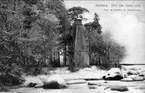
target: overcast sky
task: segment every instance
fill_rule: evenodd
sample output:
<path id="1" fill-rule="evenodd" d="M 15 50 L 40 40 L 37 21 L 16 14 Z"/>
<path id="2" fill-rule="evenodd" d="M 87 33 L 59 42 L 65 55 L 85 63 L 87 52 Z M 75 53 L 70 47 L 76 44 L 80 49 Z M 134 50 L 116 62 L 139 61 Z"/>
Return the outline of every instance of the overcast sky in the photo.
<path id="1" fill-rule="evenodd" d="M 109 31 L 111 32 L 113 37 L 112 38 L 121 45 L 125 46 L 127 50 L 126 52 L 126 56 L 122 62 L 131 63 L 145 63 L 145 23 L 145 1 L 99 1 L 101 0 L 96 1 L 94 0 L 90 1 L 84 0 L 80 1 L 76 0 L 66 0 L 65 2 L 66 8 L 70 8 L 74 6 L 81 6 L 89 10 L 90 11 L 89 13 L 85 13 L 84 16 L 89 20 L 85 22 L 82 23 L 85 23 L 93 20 L 94 16 L 94 13 L 96 13 L 99 15 L 100 19 L 100 21 L 99 21 L 102 27 L 103 32 Z M 123 7 L 119 7 L 119 5 L 124 5 Z M 134 10 L 132 11 L 126 11 L 129 10 L 130 9 Z M 122 9 L 123 11 L 119 11 L 120 9 Z M 124 8 L 126 10 L 124 12 Z M 117 6 L 114 5 L 118 4 L 117 5 Z M 113 5 L 114 7 L 111 6 Z M 119 10 L 117 11 L 114 10 Z M 133 4 L 133 8 L 132 6 Z M 112 8 L 112 12 L 111 10 Z M 105 7 L 106 6 L 108 7 Z"/>

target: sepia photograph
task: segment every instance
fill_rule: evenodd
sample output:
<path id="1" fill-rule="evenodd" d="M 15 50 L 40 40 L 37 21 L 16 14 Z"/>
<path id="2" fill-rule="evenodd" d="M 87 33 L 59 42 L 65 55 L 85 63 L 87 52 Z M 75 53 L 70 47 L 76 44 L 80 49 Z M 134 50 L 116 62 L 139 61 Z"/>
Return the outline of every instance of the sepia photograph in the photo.
<path id="1" fill-rule="evenodd" d="M 145 0 L 0 0 L 0 93 L 145 93 Z"/>

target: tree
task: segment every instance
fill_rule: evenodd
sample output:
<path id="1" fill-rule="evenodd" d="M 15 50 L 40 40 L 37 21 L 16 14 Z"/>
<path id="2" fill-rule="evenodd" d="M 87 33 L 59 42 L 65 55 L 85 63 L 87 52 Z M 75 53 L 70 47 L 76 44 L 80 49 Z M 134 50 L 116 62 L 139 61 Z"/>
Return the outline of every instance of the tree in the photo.
<path id="1" fill-rule="evenodd" d="M 20 79 L 21 71 L 25 70 L 25 67 L 29 65 L 33 65 L 38 63 L 42 64 L 46 62 L 46 59 L 50 59 L 51 56 L 51 52 L 53 52 L 53 47 L 55 47 L 57 36 L 58 38 L 59 32 L 59 27 L 64 28 L 68 28 L 66 27 L 67 17 L 67 12 L 63 4 L 63 0 L 47 0 L 45 3 L 44 0 L 0 0 L 0 46 L 1 48 L 0 53 L 0 57 L 1 63 L 0 61 L 0 66 L 3 70 L 0 71 L 0 79 L 0 83 L 12 83 L 9 77 L 6 76 L 8 76 L 17 78 L 18 82 Z M 7 78 L 8 80 L 6 81 L 1 79 L 3 78 L 3 79 Z"/>
<path id="2" fill-rule="evenodd" d="M 55 10 L 51 12 L 53 12 L 56 16 L 58 18 L 59 22 L 59 23 L 57 27 L 58 32 L 59 31 L 58 33 L 59 35 L 57 39 L 58 41 L 61 35 L 60 35 L 61 33 L 64 37 L 65 38 L 66 38 L 66 34 L 70 24 L 68 18 L 68 14 L 66 9 L 63 3 L 63 0 L 49 0 L 47 3 L 48 8 L 52 9 L 50 10 Z M 65 41 L 63 46 L 62 44 L 64 51 L 64 64 L 66 64 L 66 54 L 67 56 L 66 51 L 66 43 Z"/>
<path id="3" fill-rule="evenodd" d="M 29 34 L 35 33 L 37 35 L 29 35 L 29 40 L 33 38 L 37 38 L 33 41 L 30 42 L 33 42 L 37 45 L 32 48 L 34 56 L 38 55 L 42 55 L 38 57 L 48 58 L 47 57 L 48 55 L 51 61 L 52 56 L 51 58 L 52 55 L 53 57 L 53 53 L 57 43 L 56 41 L 61 31 L 59 30 L 67 30 L 68 25 L 67 27 L 68 21 L 67 14 L 66 14 L 67 12 L 64 6 L 62 1 L 60 0 L 47 0 L 44 4 L 44 2 L 40 0 L 36 5 L 35 7 L 31 6 L 30 7 L 35 13 L 34 18 L 35 16 L 35 20 L 36 19 L 33 25 L 33 28 L 32 26 Z M 35 50 L 43 50 L 38 53 L 39 52 L 35 52 Z M 34 42 L 36 41 L 41 41 L 39 42 Z M 31 21 L 33 21 L 32 19 Z"/>
<path id="4" fill-rule="evenodd" d="M 91 39 L 90 49 L 91 53 L 91 63 L 92 65 L 96 65 L 101 67 L 105 69 L 108 69 L 112 67 L 119 67 L 119 63 L 122 59 L 124 57 L 125 49 L 123 46 L 121 46 L 113 40 L 110 32 L 105 32 L 101 34 L 96 33 L 98 32 L 94 33 L 94 30 L 91 35 L 92 36 Z"/>
<path id="5" fill-rule="evenodd" d="M 102 33 L 101 29 L 101 25 L 99 23 L 99 17 L 96 12 L 94 15 L 94 20 L 95 21 L 91 22 L 84 24 L 84 25 L 86 29 L 86 41 L 88 42 L 88 46 L 89 54 L 91 65 L 97 65 L 104 68 L 109 68 L 116 65 L 117 67 L 119 64 L 119 60 L 120 62 L 124 55 L 124 48 L 125 47 L 121 46 L 112 39 L 111 33 L 107 32 Z"/>
<path id="6" fill-rule="evenodd" d="M 73 8 L 68 9 L 68 14 L 70 19 L 72 23 L 77 19 L 80 18 L 78 19 L 86 20 L 86 18 L 84 18 L 82 14 L 86 13 L 84 12 L 88 12 L 90 11 L 85 8 L 78 6 L 75 7 L 71 7 Z"/>
<path id="7" fill-rule="evenodd" d="M 99 40 L 99 35 L 97 34 L 101 34 L 101 25 L 99 23 L 99 17 L 96 12 L 94 15 L 94 20 L 95 21 L 84 24 L 84 26 L 86 29 L 86 38 L 88 39 L 86 39 L 88 43 L 89 59 L 89 60 L 91 64 L 92 59 L 91 61 L 91 57 L 93 50 L 91 52 L 91 48 L 93 44 L 91 41 L 96 40 L 97 37 Z M 97 43 L 101 44 L 98 42 L 97 42 Z M 94 36 L 95 35 L 97 36 Z M 98 41 L 98 40 L 97 39 L 97 41 Z"/>
<path id="8" fill-rule="evenodd" d="M 120 66 L 119 63 L 122 59 L 124 57 L 125 49 L 125 48 L 117 43 L 111 38 L 112 36 L 110 32 L 107 32 L 103 34 L 104 43 L 105 47 L 105 50 L 106 56 L 108 60 L 108 65 L 111 67 L 119 67 Z"/>
<path id="9" fill-rule="evenodd" d="M 19 31 L 21 28 L 22 27 L 18 9 L 17 11 L 16 8 L 16 3 L 19 3 L 14 0 L 8 1 L 10 0 L 1 0 L 0 3 L 1 4 L 0 11 L 0 42 L 1 40 L 0 47 L 1 47 L 0 54 L 0 60 L 1 60 L 0 64 L 1 68 L 0 73 L 0 83 L 3 84 L 9 83 L 10 84 L 14 85 L 22 83 L 21 80 L 20 76 L 22 71 L 21 68 L 22 68 L 22 64 L 23 60 L 20 60 L 24 57 L 23 52 L 20 47 L 17 41 L 17 39 L 19 35 Z"/>

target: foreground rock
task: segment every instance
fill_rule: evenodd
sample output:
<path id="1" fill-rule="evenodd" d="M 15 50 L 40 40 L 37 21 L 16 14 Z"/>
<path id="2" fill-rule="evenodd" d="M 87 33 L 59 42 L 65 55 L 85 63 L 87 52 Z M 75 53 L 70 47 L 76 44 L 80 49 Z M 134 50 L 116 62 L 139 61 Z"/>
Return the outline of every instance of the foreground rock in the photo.
<path id="1" fill-rule="evenodd" d="M 122 70 L 124 78 L 123 80 L 128 80 L 137 81 L 141 81 L 145 80 L 145 71 L 143 69 L 137 68 L 126 68 Z"/>
<path id="2" fill-rule="evenodd" d="M 65 81 L 60 75 L 56 74 L 50 76 L 49 77 L 43 76 L 40 77 L 41 81 L 42 79 L 43 84 L 43 88 L 48 89 L 60 89 L 68 87 L 67 86 L 66 82 Z"/>
<path id="3" fill-rule="evenodd" d="M 38 84 L 36 83 L 30 82 L 27 86 L 30 87 L 34 87 Z"/>
<path id="4" fill-rule="evenodd" d="M 123 79 L 123 76 L 121 72 L 120 68 L 111 68 L 102 78 L 105 80 L 119 80 Z"/>
<path id="5" fill-rule="evenodd" d="M 125 86 L 110 86 L 112 87 L 108 87 L 105 89 L 110 88 L 110 90 L 114 91 L 118 91 L 122 92 L 130 90 Z"/>
<path id="6" fill-rule="evenodd" d="M 126 73 L 129 75 L 138 75 L 140 73 L 136 70 L 130 70 Z"/>
<path id="7" fill-rule="evenodd" d="M 132 75 L 127 77 L 130 78 L 134 81 L 143 81 L 144 80 L 142 76 L 136 75 Z"/>
<path id="8" fill-rule="evenodd" d="M 38 84 L 34 86 L 36 87 L 34 88 L 43 88 L 43 84 Z"/>
<path id="9" fill-rule="evenodd" d="M 144 81 L 145 79 L 145 70 L 144 70 L 140 72 L 139 75 L 139 76 L 143 77 Z"/>
<path id="10" fill-rule="evenodd" d="M 123 69 L 117 68 L 112 68 L 108 71 L 107 72 L 102 78 L 105 80 L 118 80 L 133 81 L 141 81 L 145 80 L 145 71 L 141 69 L 137 68 L 139 69 L 135 68 L 137 69 L 133 68 L 127 68 Z"/>

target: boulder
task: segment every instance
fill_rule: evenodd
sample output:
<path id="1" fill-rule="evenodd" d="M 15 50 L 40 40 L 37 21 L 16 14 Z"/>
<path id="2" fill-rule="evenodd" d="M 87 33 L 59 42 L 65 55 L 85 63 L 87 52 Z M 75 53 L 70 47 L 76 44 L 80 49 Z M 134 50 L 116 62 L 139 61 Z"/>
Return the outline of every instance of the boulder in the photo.
<path id="1" fill-rule="evenodd" d="M 134 70 L 130 70 L 126 73 L 129 75 L 135 75 L 139 74 L 138 71 Z"/>
<path id="2" fill-rule="evenodd" d="M 131 77 L 133 81 L 143 81 L 144 79 L 144 78 L 138 75 L 132 75 Z"/>
<path id="3" fill-rule="evenodd" d="M 43 88 L 48 89 L 60 89 L 68 87 L 67 86 L 66 82 L 65 81 L 61 76 L 57 74 L 54 74 L 52 75 L 48 77 L 49 76 L 45 77 L 46 76 L 42 77 L 41 75 L 40 80 L 42 80 L 43 84 Z"/>
<path id="4" fill-rule="evenodd" d="M 121 79 L 124 81 L 132 81 L 133 79 L 128 77 L 126 78 Z"/>
<path id="5" fill-rule="evenodd" d="M 119 80 L 123 79 L 123 76 L 121 72 L 120 68 L 111 68 L 102 78 L 105 80 Z"/>
<path id="6" fill-rule="evenodd" d="M 114 91 L 118 91 L 122 92 L 130 90 L 125 86 L 113 86 L 109 88 L 111 89 L 110 90 Z"/>
<path id="7" fill-rule="evenodd" d="M 26 80 L 23 84 L 23 86 L 28 87 L 35 87 L 35 85 L 42 84 L 43 84 L 43 83 L 38 76 L 26 76 L 25 78 Z"/>
<path id="8" fill-rule="evenodd" d="M 43 84 L 38 83 L 40 84 L 35 85 L 35 88 L 42 88 L 43 86 Z"/>
<path id="9" fill-rule="evenodd" d="M 34 87 L 38 84 L 36 83 L 30 82 L 27 86 L 30 87 Z"/>
<path id="10" fill-rule="evenodd" d="M 117 75 L 113 77 L 109 77 L 103 76 L 104 81 L 105 80 L 119 80 L 123 79 L 123 76 L 119 75 Z"/>
<path id="11" fill-rule="evenodd" d="M 139 75 L 139 76 L 143 77 L 144 81 L 145 79 L 145 70 L 144 70 L 140 72 Z"/>

